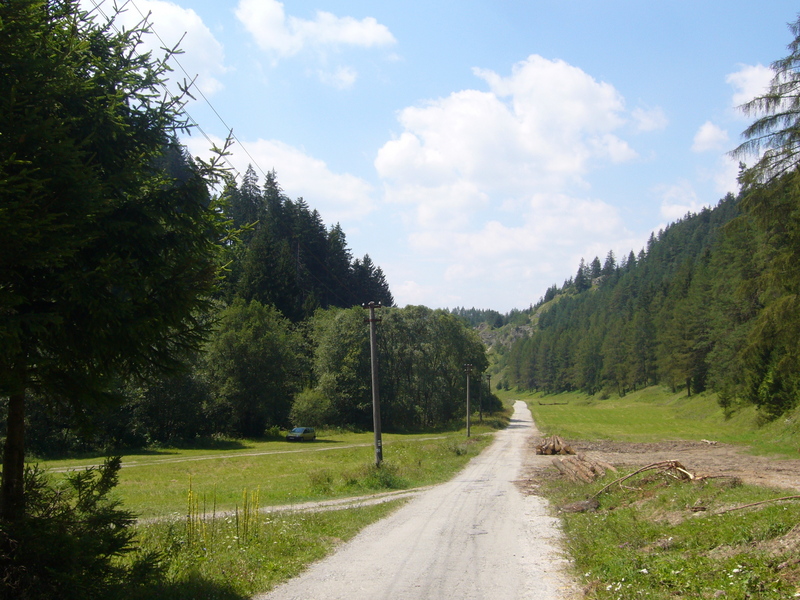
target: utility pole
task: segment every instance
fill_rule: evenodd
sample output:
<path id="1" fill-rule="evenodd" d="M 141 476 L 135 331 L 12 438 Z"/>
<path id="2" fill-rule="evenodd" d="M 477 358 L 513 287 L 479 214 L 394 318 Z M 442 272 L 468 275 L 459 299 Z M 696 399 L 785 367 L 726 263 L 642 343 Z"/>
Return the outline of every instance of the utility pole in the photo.
<path id="1" fill-rule="evenodd" d="M 492 394 L 491 389 L 491 374 L 487 372 L 486 376 L 487 380 L 487 399 L 490 399 Z M 481 407 L 481 423 L 482 421 L 482 405 Z"/>
<path id="2" fill-rule="evenodd" d="M 470 438 L 470 385 L 471 373 L 473 366 L 472 364 L 465 364 L 465 370 L 467 374 L 466 387 L 466 436 Z"/>
<path id="3" fill-rule="evenodd" d="M 382 452 L 381 425 L 378 376 L 378 365 L 376 331 L 375 324 L 381 320 L 375 317 L 375 308 L 381 308 L 381 303 L 370 302 L 362 307 L 369 309 L 369 318 L 367 321 L 370 325 L 370 344 L 372 387 L 374 437 L 375 467 L 380 467 L 383 459 Z"/>
<path id="4" fill-rule="evenodd" d="M 483 394 L 481 381 L 479 377 L 479 422 L 482 423 L 483 419 L 483 413 L 482 409 L 483 399 Z M 490 379 L 490 376 L 487 372 L 487 381 L 489 377 Z M 486 389 L 488 389 L 488 393 L 490 393 L 490 387 Z"/>

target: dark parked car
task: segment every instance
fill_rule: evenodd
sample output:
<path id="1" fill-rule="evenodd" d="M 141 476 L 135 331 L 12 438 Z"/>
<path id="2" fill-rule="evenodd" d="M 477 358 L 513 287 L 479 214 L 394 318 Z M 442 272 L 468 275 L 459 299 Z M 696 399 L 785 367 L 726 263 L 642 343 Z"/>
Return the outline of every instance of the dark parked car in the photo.
<path id="1" fill-rule="evenodd" d="M 296 427 L 288 433 L 286 437 L 287 441 L 312 441 L 316 439 L 316 436 L 314 428 L 308 427 Z"/>

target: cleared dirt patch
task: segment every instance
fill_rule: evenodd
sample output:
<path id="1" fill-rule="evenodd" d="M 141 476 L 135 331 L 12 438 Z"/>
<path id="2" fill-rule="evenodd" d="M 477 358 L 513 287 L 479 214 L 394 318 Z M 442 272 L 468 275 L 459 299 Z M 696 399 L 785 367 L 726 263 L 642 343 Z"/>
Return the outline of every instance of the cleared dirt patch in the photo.
<path id="1" fill-rule="evenodd" d="M 726 444 L 690 441 L 675 441 L 648 443 L 628 443 L 624 442 L 565 440 L 577 453 L 582 453 L 602 460 L 618 467 L 639 467 L 667 460 L 677 460 L 695 475 L 706 476 L 737 477 L 744 483 L 800 491 L 800 459 L 787 459 L 750 455 L 745 447 Z M 524 479 L 519 486 L 531 493 L 535 493 L 535 478 L 556 476 L 560 474 L 552 464 L 551 457 L 535 455 L 535 447 L 543 441 L 535 436 L 529 443 Z"/>

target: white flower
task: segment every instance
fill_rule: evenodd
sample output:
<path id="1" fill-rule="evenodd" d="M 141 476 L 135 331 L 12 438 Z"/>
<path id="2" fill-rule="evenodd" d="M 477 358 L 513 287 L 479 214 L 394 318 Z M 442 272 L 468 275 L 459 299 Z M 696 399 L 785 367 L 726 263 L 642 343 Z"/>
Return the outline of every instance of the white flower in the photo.
<path id="1" fill-rule="evenodd" d="M 642 568 L 644 569 L 639 570 L 639 572 L 644 574 L 648 574 L 648 569 L 646 568 Z"/>

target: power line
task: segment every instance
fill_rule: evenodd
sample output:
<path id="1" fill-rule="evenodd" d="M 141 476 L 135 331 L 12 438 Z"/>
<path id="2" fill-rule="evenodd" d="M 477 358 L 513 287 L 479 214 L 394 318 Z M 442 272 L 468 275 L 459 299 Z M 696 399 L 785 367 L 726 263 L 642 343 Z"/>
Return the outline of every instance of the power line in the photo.
<path id="1" fill-rule="evenodd" d="M 232 137 L 241 147 L 250 160 L 266 179 L 266 174 L 249 152 L 246 147 L 233 132 L 233 128 L 229 126 L 201 89 L 196 83 L 197 76 L 191 77 L 178 59 L 177 55 L 173 53 L 170 57 L 184 74 L 187 80 L 191 82 L 188 89 L 193 88 L 206 103 Z M 153 23 L 148 23 L 148 28 L 158 39 L 161 43 L 163 48 L 169 48 L 156 30 Z M 142 17 L 143 21 L 147 23 L 149 17 L 152 13 L 150 12 L 146 17 L 133 0 L 128 0 Z"/>
<path id="2" fill-rule="evenodd" d="M 219 113 L 202 91 L 196 84 L 196 77 L 192 78 L 177 58 L 176 54 L 172 52 L 155 29 L 153 23 L 148 22 L 149 14 L 146 17 L 133 0 L 127 0 L 119 7 L 115 7 L 115 12 L 119 13 L 123 11 L 128 4 L 132 5 L 140 15 L 148 31 L 157 37 L 162 46 L 169 54 L 169 58 L 175 62 L 190 83 L 184 90 L 188 96 L 193 97 L 191 91 L 192 87 L 202 98 L 211 109 L 229 133 L 228 135 L 240 145 L 242 149 L 258 170 L 266 177 L 263 170 L 244 145 L 233 132 Z M 216 144 L 199 123 L 191 115 L 184 105 L 180 109 L 190 126 L 198 131 L 212 147 Z M 96 0 L 90 0 L 95 8 L 86 14 L 97 11 L 117 33 L 121 33 L 114 21 L 101 7 L 107 0 L 100 0 L 99 4 Z M 221 157 L 237 178 L 241 178 L 241 174 L 227 157 Z M 165 93 L 174 100 L 178 98 L 169 89 L 163 81 L 160 84 Z"/>

